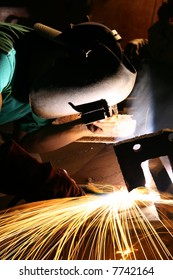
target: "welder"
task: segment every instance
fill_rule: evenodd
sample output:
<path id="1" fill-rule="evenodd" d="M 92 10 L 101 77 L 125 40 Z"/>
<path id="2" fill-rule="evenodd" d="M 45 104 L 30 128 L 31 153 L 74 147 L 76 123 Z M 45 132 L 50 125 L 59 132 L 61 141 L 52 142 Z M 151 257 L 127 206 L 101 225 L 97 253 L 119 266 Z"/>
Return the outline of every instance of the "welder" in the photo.
<path id="1" fill-rule="evenodd" d="M 15 140 L 28 150 L 32 152 L 45 152 L 57 149 L 85 135 L 93 133 L 97 129 L 96 125 L 90 132 L 91 125 L 87 127 L 85 124 L 94 122 L 100 119 L 111 116 L 111 106 L 120 102 L 128 96 L 133 88 L 136 76 L 136 71 L 126 58 L 122 52 L 116 32 L 103 25 L 98 23 L 87 22 L 71 26 L 62 32 L 50 28 L 41 24 L 35 24 L 33 31 L 20 25 L 1 23 L 0 28 L 1 43 L 0 44 L 0 90 L 1 102 L 0 125 L 12 122 L 14 126 L 13 136 Z M 81 121 L 71 122 L 60 127 L 53 124 L 54 120 L 65 116 L 82 114 Z"/>
<path id="2" fill-rule="evenodd" d="M 11 145 L 14 146 L 14 141 L 28 152 L 35 153 L 43 153 L 57 149 L 70 143 L 84 136 L 90 135 L 96 131 L 104 133 L 100 121 L 98 126 L 97 121 L 111 116 L 114 112 L 112 107 L 128 97 L 134 85 L 136 77 L 136 71 L 132 65 L 124 55 L 120 45 L 120 37 L 116 30 L 112 31 L 105 25 L 93 22 L 86 22 L 70 26 L 62 32 L 38 23 L 34 25 L 33 29 L 21 25 L 2 23 L 0 25 L 0 110 L 0 125 L 12 124 Z M 55 120 L 76 115 L 74 120 L 60 125 L 55 124 Z M 2 142 L 8 140 L 2 137 Z M 107 130 L 104 135 L 109 136 Z M 4 165 L 2 159 L 0 164 Z"/>

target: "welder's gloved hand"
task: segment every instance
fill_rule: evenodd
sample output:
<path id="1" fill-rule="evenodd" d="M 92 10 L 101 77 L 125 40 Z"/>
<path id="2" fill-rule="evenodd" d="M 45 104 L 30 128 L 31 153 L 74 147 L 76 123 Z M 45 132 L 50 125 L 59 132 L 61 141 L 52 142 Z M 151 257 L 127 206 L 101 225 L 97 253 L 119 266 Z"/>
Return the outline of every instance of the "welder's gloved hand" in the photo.
<path id="1" fill-rule="evenodd" d="M 56 182 L 55 183 L 55 187 L 52 189 L 54 198 L 59 197 L 71 197 L 84 196 L 85 194 L 84 190 L 80 187 L 77 184 L 74 179 L 73 180 L 65 169 L 58 168 L 60 169 L 57 169 L 55 177 L 57 178 Z"/>
<path id="2" fill-rule="evenodd" d="M 117 136 L 115 134 L 116 129 L 115 131 L 116 122 L 117 122 L 116 116 L 114 116 L 101 120 L 99 120 L 87 125 L 88 129 L 95 134 L 95 136 L 109 137 L 113 137 Z"/>
<path id="3" fill-rule="evenodd" d="M 147 51 L 148 45 L 148 39 L 138 38 L 136 39 L 132 39 L 134 40 L 129 41 L 124 50 L 124 53 L 135 67 L 138 67 L 142 59 L 147 58 L 148 54 L 148 49 Z"/>
<path id="4" fill-rule="evenodd" d="M 85 193 L 68 174 L 67 172 L 62 169 L 58 169 L 57 171 L 51 166 L 50 162 L 40 162 L 36 159 L 31 156 L 30 154 L 14 141 L 12 140 L 6 142 L 0 146 L 0 165 L 1 177 L 0 192 L 9 195 L 13 195 L 25 200 L 27 202 L 31 202 L 50 199 L 81 196 L 85 195 Z"/>
<path id="5" fill-rule="evenodd" d="M 87 127 L 92 133 L 102 133 L 103 132 L 102 128 L 101 128 L 98 126 L 92 123 L 90 124 L 88 124 Z"/>

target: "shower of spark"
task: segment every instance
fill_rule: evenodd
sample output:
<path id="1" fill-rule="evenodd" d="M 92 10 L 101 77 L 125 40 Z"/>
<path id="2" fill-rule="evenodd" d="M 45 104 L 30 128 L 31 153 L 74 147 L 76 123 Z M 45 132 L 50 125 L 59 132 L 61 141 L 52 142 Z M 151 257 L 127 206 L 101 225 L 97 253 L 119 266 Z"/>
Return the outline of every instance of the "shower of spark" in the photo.
<path id="1" fill-rule="evenodd" d="M 170 244 L 173 239 L 173 224 L 170 219 L 166 218 L 166 214 L 162 219 L 162 210 L 159 212 L 153 210 L 153 206 L 157 204 L 173 206 L 173 200 L 161 199 L 159 194 L 141 187 L 129 193 L 123 186 L 116 190 L 114 186 L 98 186 L 98 188 L 102 188 L 103 195 L 88 195 L 83 197 L 73 198 L 56 199 L 20 205 L 7 210 L 0 213 L 0 260 L 14 260 L 12 259 L 25 260 L 58 260 L 62 259 L 69 260 L 97 260 L 120 259 L 124 260 L 129 259 L 133 260 L 138 259 L 173 259 L 173 252 L 169 251 L 164 240 L 165 236 Z M 153 218 L 149 219 L 146 209 Z"/>

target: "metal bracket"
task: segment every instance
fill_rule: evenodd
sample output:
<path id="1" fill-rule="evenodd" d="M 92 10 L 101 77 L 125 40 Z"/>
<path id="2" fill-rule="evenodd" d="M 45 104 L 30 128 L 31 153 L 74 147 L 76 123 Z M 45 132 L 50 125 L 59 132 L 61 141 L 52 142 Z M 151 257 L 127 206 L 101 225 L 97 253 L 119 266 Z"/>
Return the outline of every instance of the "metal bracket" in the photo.
<path id="1" fill-rule="evenodd" d="M 143 170 L 140 164 L 146 160 L 155 159 L 162 156 L 168 156 L 172 170 L 173 168 L 173 129 L 163 129 L 163 130 L 153 133 L 135 137 L 127 140 L 121 141 L 115 144 L 114 145 L 114 150 L 117 157 L 124 180 L 129 191 L 140 186 L 145 186 L 146 181 Z M 161 187 L 161 183 L 160 185 L 157 177 L 164 178 L 165 184 L 173 183 L 165 175 L 165 171 L 162 167 L 162 172 L 156 172 L 156 169 L 152 168 L 152 166 L 150 163 L 151 172 L 154 179 L 157 184 L 155 185 Z M 160 161 L 159 163 L 160 167 L 161 165 Z"/>

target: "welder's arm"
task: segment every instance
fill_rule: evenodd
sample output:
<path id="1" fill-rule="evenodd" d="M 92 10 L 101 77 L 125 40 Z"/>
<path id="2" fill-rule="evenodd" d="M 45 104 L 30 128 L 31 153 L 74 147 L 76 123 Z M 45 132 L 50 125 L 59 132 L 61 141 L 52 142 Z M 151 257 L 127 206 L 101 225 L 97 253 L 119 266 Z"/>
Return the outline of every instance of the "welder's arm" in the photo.
<path id="1" fill-rule="evenodd" d="M 46 126 L 42 128 L 37 131 L 30 133 L 24 136 L 20 142 L 20 145 L 24 147 L 28 152 L 33 153 L 38 153 L 40 154 L 49 152 L 63 147 L 79 139 L 84 136 L 88 136 L 93 135 L 94 130 L 100 130 L 100 128 L 96 128 L 98 127 L 92 125 L 87 127 L 86 125 L 81 123 L 80 124 L 78 120 L 73 122 L 61 125 L 52 125 Z"/>
<path id="2" fill-rule="evenodd" d="M 1 177 L 0 192 L 10 195 L 16 195 L 21 199 L 25 199 L 26 202 L 30 202 L 51 199 L 56 198 L 71 197 L 82 196 L 86 194 L 81 187 L 73 180 L 65 170 L 59 168 L 56 170 L 53 168 L 50 162 L 40 162 L 34 158 L 24 149 L 13 140 L 10 140 L 0 145 L 0 163 Z"/>

